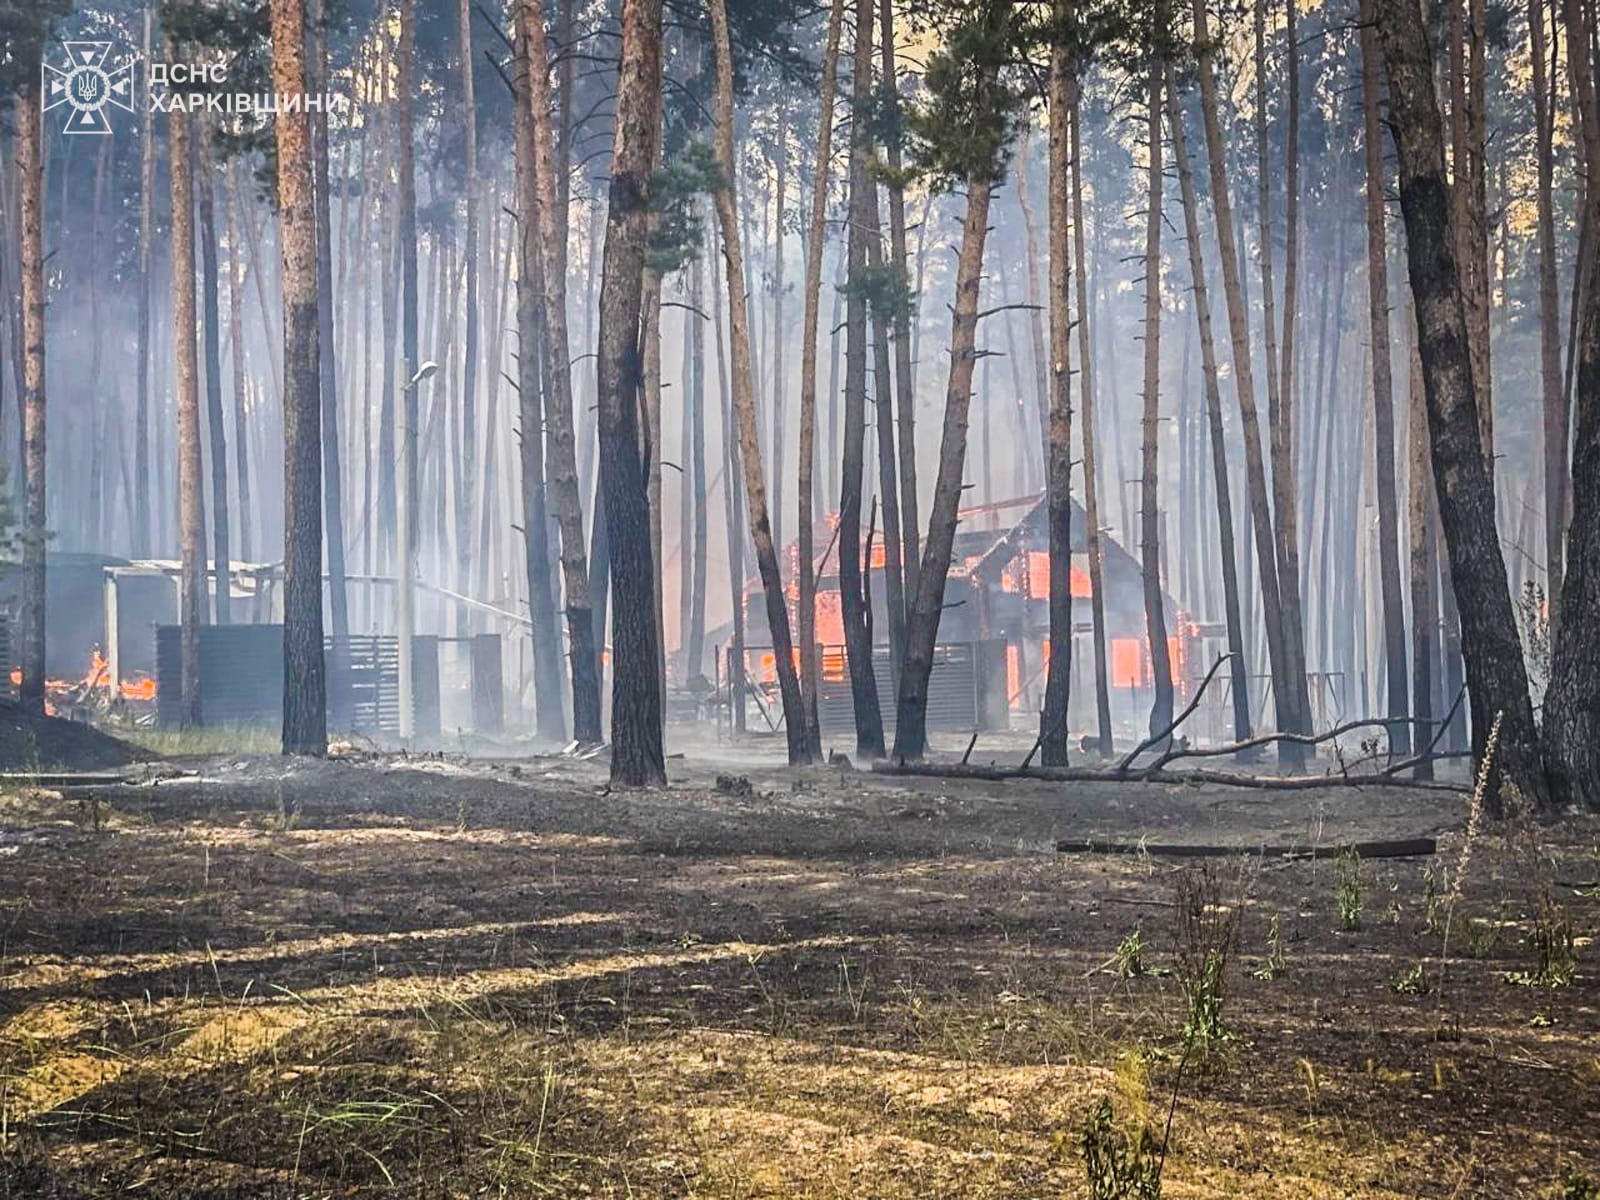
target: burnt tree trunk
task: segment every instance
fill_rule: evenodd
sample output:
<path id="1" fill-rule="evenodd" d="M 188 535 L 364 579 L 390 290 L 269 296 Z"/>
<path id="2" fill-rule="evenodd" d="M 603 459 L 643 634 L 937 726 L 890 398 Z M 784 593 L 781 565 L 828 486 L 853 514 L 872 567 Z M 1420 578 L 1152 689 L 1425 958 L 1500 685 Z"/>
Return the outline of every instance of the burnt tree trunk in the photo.
<path id="1" fill-rule="evenodd" d="M 1076 79 L 1074 48 L 1065 41 L 1070 26 L 1067 0 L 1057 0 L 1053 15 L 1061 27 L 1060 39 L 1052 46 L 1049 85 L 1048 183 L 1047 198 L 1049 360 L 1045 463 L 1049 554 L 1050 558 L 1048 616 L 1050 651 L 1039 733 L 1041 760 L 1045 766 L 1065 765 L 1068 760 L 1068 727 L 1072 634 L 1071 599 L 1071 339 L 1069 230 L 1070 216 L 1069 172 L 1072 155 L 1072 109 Z M 1029 273 L 1030 303 L 1038 303 L 1037 273 L 1030 254 Z"/>
<path id="2" fill-rule="evenodd" d="M 1559 804 L 1578 804 L 1591 810 L 1600 809 L 1600 641 L 1594 634 L 1600 619 L 1600 289 L 1592 281 L 1584 290 L 1577 346 L 1575 403 L 1577 419 L 1572 471 L 1572 514 L 1566 549 L 1566 570 L 1561 598 L 1563 619 L 1556 632 L 1550 684 L 1544 700 L 1544 732 L 1553 800 Z M 1581 51 L 1569 55 L 1569 69 L 1583 138 L 1587 221 L 1591 229 L 1600 228 L 1600 113 L 1597 109 L 1593 65 Z M 1569 47 L 1590 46 L 1592 35 L 1580 0 L 1563 0 Z"/>
<path id="3" fill-rule="evenodd" d="M 1388 81 L 1391 123 L 1400 171 L 1400 197 L 1407 235 L 1408 274 L 1416 301 L 1419 347 L 1428 412 L 1432 459 L 1440 514 L 1462 626 L 1462 645 L 1470 696 L 1475 757 L 1481 761 L 1489 730 L 1500 715 L 1500 739 L 1494 765 L 1500 780 L 1517 788 L 1535 808 L 1548 804 L 1522 651 L 1516 628 L 1495 518 L 1493 486 L 1482 440 L 1462 285 L 1455 258 L 1457 241 L 1444 165 L 1444 131 L 1432 83 L 1432 57 L 1420 12 L 1406 0 L 1373 0 Z M 1502 787 L 1490 786 L 1485 807 L 1494 816 L 1502 812 Z"/>

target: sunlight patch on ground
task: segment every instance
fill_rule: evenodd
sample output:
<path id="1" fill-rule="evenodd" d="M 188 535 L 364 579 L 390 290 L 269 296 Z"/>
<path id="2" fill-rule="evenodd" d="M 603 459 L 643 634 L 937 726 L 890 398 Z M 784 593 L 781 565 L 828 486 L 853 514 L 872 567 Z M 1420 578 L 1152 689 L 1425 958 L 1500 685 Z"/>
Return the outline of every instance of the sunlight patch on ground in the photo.
<path id="1" fill-rule="evenodd" d="M 9 988 L 59 987 L 68 982 L 84 983 L 155 971 L 216 967 L 314 956 L 345 951 L 369 951 L 377 947 L 392 947 L 469 938 L 512 936 L 536 929 L 622 923 L 635 918 L 628 912 L 577 912 L 519 922 L 495 922 L 368 934 L 341 933 L 312 938 L 284 940 L 219 951 L 208 948 L 196 951 L 62 959 L 48 956 L 22 956 L 12 960 L 12 969 L 0 974 L 0 985 Z M 10 1036 L 9 1022 L 2 1032 Z"/>

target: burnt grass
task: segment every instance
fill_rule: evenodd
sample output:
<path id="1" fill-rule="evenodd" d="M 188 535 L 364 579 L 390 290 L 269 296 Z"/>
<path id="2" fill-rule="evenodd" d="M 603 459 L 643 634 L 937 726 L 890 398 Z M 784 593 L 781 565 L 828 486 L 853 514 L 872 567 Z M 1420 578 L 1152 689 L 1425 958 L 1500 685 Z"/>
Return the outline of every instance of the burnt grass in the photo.
<path id="1" fill-rule="evenodd" d="M 1162 1127 L 1179 1077 L 1164 1194 L 1178 1197 L 1563 1196 L 1561 1177 L 1600 1176 L 1600 973 L 1589 938 L 1600 918 L 1600 824 L 1588 818 L 1487 829 L 1467 846 L 1464 795 L 1347 784 L 1287 794 L 1195 785 L 990 783 L 898 779 L 852 771 L 733 767 L 706 757 L 674 761 L 666 792 L 608 793 L 602 765 L 559 759 L 489 762 L 210 760 L 179 763 L 194 773 L 139 785 L 12 793 L 0 801 L 0 1196 L 328 1197 L 343 1196 L 1089 1196 L 1077 1145 L 1086 1112 L 1108 1094 L 1124 1129 Z M 1221 1006 L 1227 1037 L 1183 1060 L 1179 899 L 1199 889 L 1238 918 Z M 1260 843 L 1334 843 L 1438 834 L 1436 858 L 1360 862 L 1266 860 L 1246 852 Z M 1201 862 L 1054 852 L 1056 837 L 1221 843 L 1242 853 Z M 1534 935 L 1569 921 L 1577 968 L 1564 987 L 1539 979 Z M 1142 972 L 1127 977 L 1116 947 L 1138 929 Z M 1283 953 L 1269 970 L 1274 917 Z M 717 788 L 732 770 L 752 785 Z"/>

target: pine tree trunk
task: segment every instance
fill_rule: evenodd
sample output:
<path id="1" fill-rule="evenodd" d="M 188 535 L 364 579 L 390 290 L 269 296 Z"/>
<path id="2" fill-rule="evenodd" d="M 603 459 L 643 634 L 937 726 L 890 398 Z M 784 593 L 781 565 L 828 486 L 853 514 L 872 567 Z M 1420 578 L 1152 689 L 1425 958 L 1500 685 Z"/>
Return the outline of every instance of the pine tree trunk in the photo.
<path id="1" fill-rule="evenodd" d="M 734 110 L 732 53 L 724 0 L 710 0 L 710 12 L 716 56 L 715 147 L 722 178 L 713 195 L 723 241 L 729 299 L 732 400 L 739 427 L 740 452 L 751 531 L 766 600 L 766 611 L 785 721 L 789 763 L 802 764 L 811 761 L 807 721 L 802 708 L 786 599 L 767 511 L 767 501 L 760 449 L 760 433 L 756 410 L 747 307 L 739 293 L 744 276 L 734 178 Z"/>
<path id="2" fill-rule="evenodd" d="M 1520 639 L 1517 634 L 1495 519 L 1493 488 L 1482 442 L 1461 280 L 1455 261 L 1457 242 L 1444 166 L 1443 127 L 1432 86 L 1431 55 L 1420 13 L 1406 0 L 1374 0 L 1389 87 L 1389 108 L 1400 173 L 1400 196 L 1407 235 L 1409 275 L 1417 306 L 1418 333 L 1439 507 L 1462 626 L 1462 644 L 1470 696 L 1475 757 L 1481 762 L 1489 730 L 1498 715 L 1501 723 L 1495 770 L 1501 780 L 1514 786 L 1538 809 L 1547 803 Z M 1485 805 L 1492 816 L 1502 812 L 1502 788 L 1491 786 Z"/>
<path id="3" fill-rule="evenodd" d="M 744 522 L 740 488 L 736 481 L 741 477 L 738 440 L 734 433 L 735 421 L 731 386 L 727 367 L 722 315 L 724 311 L 721 276 L 714 268 L 711 275 L 722 437 L 724 457 L 724 486 L 728 571 L 732 617 L 729 674 L 728 682 L 732 724 L 736 733 L 745 731 L 746 700 L 744 576 Z M 720 239 L 713 229 L 716 245 L 720 248 Z"/>
<path id="4" fill-rule="evenodd" d="M 106 452 L 112 405 L 101 400 L 102 321 L 100 300 L 101 280 L 97 271 L 91 275 L 89 282 L 89 335 L 91 343 L 88 377 L 89 394 L 98 401 L 89 418 L 92 430 L 92 472 L 89 483 L 87 510 L 79 524 L 85 532 L 96 531 L 103 546 L 109 543 L 111 524 L 103 507 L 104 494 L 115 489 L 106 485 L 106 479 L 114 464 Z M 109 139 L 103 139 L 96 154 L 91 212 L 90 251 L 94 262 L 100 261 L 107 166 L 110 150 Z M 92 542 L 86 538 L 85 547 L 90 549 Z"/>
<path id="5" fill-rule="evenodd" d="M 336 712 L 346 712 L 349 683 L 348 652 L 349 622 L 344 529 L 343 474 L 340 457 L 340 424 L 337 352 L 335 346 L 335 293 L 333 283 L 333 240 L 329 162 L 330 148 L 326 109 L 319 109 L 311 120 L 317 245 L 319 381 L 321 394 L 322 485 L 324 510 L 324 544 L 328 613 L 336 650 L 326 672 L 329 701 Z M 308 66 L 313 75 L 313 90 L 318 93 L 330 92 L 329 51 L 325 25 L 327 0 L 313 0 L 309 30 L 310 57 Z"/>
<path id="6" fill-rule="evenodd" d="M 519 8 L 515 75 L 520 83 L 514 101 L 514 128 L 516 163 L 518 256 L 517 297 L 517 370 L 519 453 L 521 476 L 522 524 L 533 648 L 535 719 L 538 735 L 549 742 L 561 742 L 565 732 L 556 609 L 550 571 L 548 520 L 545 491 L 544 407 L 540 366 L 547 320 L 545 266 L 540 228 L 537 142 L 532 115 L 531 83 L 539 72 L 533 57 L 532 27 L 538 25 L 525 4 Z"/>
<path id="7" fill-rule="evenodd" d="M 838 535 L 838 582 L 854 713 L 857 757 L 868 761 L 884 756 L 884 734 L 872 658 L 872 644 L 862 571 L 860 528 L 863 490 L 867 357 L 867 238 L 872 184 L 868 176 L 869 136 L 866 122 L 853 122 L 850 149 L 843 435 Z M 854 111 L 864 112 L 871 96 L 871 0 L 856 0 L 852 95 Z"/>
<path id="8" fill-rule="evenodd" d="M 613 629 L 612 784 L 645 786 L 665 784 L 661 697 L 646 476 L 639 450 L 640 395 L 644 377 L 639 341 L 650 182 L 661 138 L 662 0 L 624 0 L 604 261 L 600 295 L 598 348 L 600 463 L 615 609 Z"/>
<path id="9" fill-rule="evenodd" d="M 204 621 L 205 595 L 198 363 L 197 359 L 195 293 L 195 237 L 191 116 L 175 106 L 169 117 L 169 175 L 171 184 L 173 321 L 175 341 L 175 398 L 177 410 L 178 495 L 181 555 L 179 613 L 181 632 L 181 696 L 180 721 L 186 727 L 201 724 L 200 667 L 200 628 Z"/>
<path id="10" fill-rule="evenodd" d="M 1412 615 L 1411 650 L 1412 716 L 1416 723 L 1418 743 L 1427 744 L 1435 711 L 1433 700 L 1438 652 L 1437 634 L 1438 616 L 1435 588 L 1435 546 L 1433 536 L 1433 481 L 1429 460 L 1427 414 L 1413 305 L 1408 299 L 1405 308 L 1409 370 L 1408 403 L 1409 480 L 1408 485 L 1409 563 L 1409 590 Z M 1430 780 L 1435 776 L 1431 761 L 1422 761 L 1414 770 L 1415 779 Z"/>
<path id="11" fill-rule="evenodd" d="M 773 485 L 771 511 L 774 543 L 781 553 L 785 549 L 782 468 L 786 460 L 786 424 L 784 357 L 785 333 L 784 319 L 784 233 L 789 165 L 787 115 L 784 100 L 780 98 L 776 115 L 775 207 L 771 241 L 772 269 L 771 296 L 772 442 Z"/>
<path id="12" fill-rule="evenodd" d="M 1024 224 L 1026 251 L 1028 320 L 1031 355 L 1035 370 L 1035 394 L 1039 424 L 1042 434 L 1040 446 L 1044 465 L 1043 474 L 1048 482 L 1053 392 L 1049 363 L 1046 353 L 1043 312 L 1047 308 L 1039 279 L 1039 267 L 1042 257 L 1039 250 L 1035 216 L 1029 189 L 1030 137 L 1025 124 L 1020 140 L 1016 168 L 1016 190 Z M 1021 406 L 1023 394 L 1019 391 L 1016 402 Z M 1052 280 L 1051 297 L 1055 296 L 1056 286 Z M 1064 172 L 1068 164 L 1063 160 L 1059 168 Z M 1069 272 L 1069 267 L 1061 271 L 1064 279 Z"/>
<path id="13" fill-rule="evenodd" d="M 677 619 L 678 649 L 675 672 L 680 687 L 686 687 L 697 668 L 689 662 L 691 608 L 693 600 L 692 561 L 694 550 L 694 526 L 693 425 L 697 418 L 693 405 L 695 363 L 692 356 L 693 326 L 699 319 L 690 293 L 697 284 L 698 252 L 682 265 L 679 288 L 684 300 L 677 306 L 681 313 L 680 334 L 680 391 L 681 401 L 678 458 L 678 543 L 677 552 L 678 602 Z"/>
<path id="14" fill-rule="evenodd" d="M 1207 285 L 1197 201 L 1184 128 L 1169 74 L 1168 115 L 1184 213 L 1185 232 L 1201 354 L 1207 422 L 1209 432 L 1218 522 L 1220 564 L 1228 645 L 1234 739 L 1242 743 L 1252 737 L 1249 703 L 1249 666 L 1243 633 L 1231 486 L 1210 300 Z"/>
<path id="15" fill-rule="evenodd" d="M 1563 575 L 1564 538 L 1569 490 L 1568 436 L 1571 418 L 1568 395 L 1561 375 L 1561 342 L 1554 207 L 1554 137 L 1556 53 L 1553 39 L 1546 59 L 1544 20 L 1545 0 L 1529 0 L 1529 13 L 1537 167 L 1536 230 L 1544 466 L 1544 547 L 1547 566 L 1547 597 L 1551 638 L 1558 636 Z"/>
<path id="16" fill-rule="evenodd" d="M 915 599 L 908 617 L 906 653 L 897 691 L 897 717 L 893 759 L 901 762 L 921 759 L 927 748 L 926 716 L 928 689 L 957 526 L 965 465 L 973 375 L 977 359 L 975 340 L 984 252 L 995 179 L 980 173 L 965 181 L 966 205 L 954 287 L 950 360 L 938 470 Z M 998 63 L 988 55 L 976 65 L 972 92 L 980 106 L 991 98 L 998 79 Z M 988 13 L 996 22 L 1010 16 L 1010 0 L 1000 0 Z"/>
<path id="17" fill-rule="evenodd" d="M 398 338 L 399 264 L 397 185 L 392 182 L 399 160 L 397 127 L 398 120 L 393 103 L 385 101 L 382 128 L 384 146 L 383 191 L 379 252 L 381 259 L 380 298 L 382 337 L 377 446 L 377 540 L 386 568 L 393 568 L 397 491 L 396 421 L 395 406 L 396 343 Z M 392 46 L 386 22 L 379 22 L 380 70 L 388 74 Z"/>
<path id="18" fill-rule="evenodd" d="M 808 750 L 811 757 L 821 757 L 818 695 L 820 688 L 820 653 L 816 635 L 815 500 L 817 353 L 827 198 L 831 165 L 834 110 L 838 58 L 845 0 L 832 0 L 825 51 L 823 56 L 816 161 L 806 243 L 806 264 L 802 337 L 798 482 L 798 613 L 803 702 Z M 901 464 L 905 464 L 905 439 L 910 435 L 902 413 Z M 902 373 L 902 386 L 908 382 Z"/>
<path id="19" fill-rule="evenodd" d="M 17 166 L 20 179 L 20 237 L 21 351 L 23 374 L 21 405 L 24 509 L 22 527 L 22 569 L 20 638 L 21 704 L 25 709 L 43 713 L 45 688 L 47 515 L 46 508 L 46 355 L 43 232 L 43 179 L 44 161 L 39 62 L 25 66 L 13 109 Z"/>
<path id="20" fill-rule="evenodd" d="M 1250 516 L 1256 552 L 1254 563 L 1258 574 L 1278 728 L 1293 730 L 1296 717 L 1278 578 L 1276 545 L 1268 499 L 1268 481 L 1262 453 L 1250 342 L 1249 313 L 1241 280 L 1240 261 L 1228 184 L 1225 147 L 1221 128 L 1214 65 L 1215 50 L 1207 24 L 1206 0 L 1194 0 L 1194 19 L 1197 65 L 1209 173 L 1231 340 L 1234 386 L 1240 410 Z M 1304 755 L 1289 743 L 1279 743 L 1279 760 L 1289 766 L 1299 765 Z"/>
<path id="21" fill-rule="evenodd" d="M 1082 143 L 1080 135 L 1081 79 L 1075 64 L 1067 99 L 1070 117 L 1073 251 L 1077 264 L 1076 287 L 1080 377 L 1081 434 L 1084 486 L 1084 500 L 1094 662 L 1098 748 L 1101 755 L 1110 755 L 1113 747 L 1107 668 L 1104 580 L 1099 495 L 1095 378 L 1083 201 Z"/>
<path id="22" fill-rule="evenodd" d="M 545 259 L 544 304 L 553 384 L 546 406 L 549 434 L 547 470 L 560 537 L 560 556 L 571 678 L 574 738 L 587 746 L 602 740 L 600 690 L 588 561 L 584 537 L 581 496 L 578 483 L 570 348 L 566 304 L 566 203 L 556 184 L 557 153 L 550 119 L 549 54 L 543 21 L 536 0 L 523 0 L 521 8 L 530 63 L 528 74 L 531 109 L 532 168 L 537 189 L 537 214 Z"/>
<path id="23" fill-rule="evenodd" d="M 1312 733 L 1299 547 L 1299 482 L 1295 363 L 1299 260 L 1299 160 L 1300 88 L 1296 12 L 1299 0 L 1285 0 L 1286 17 L 1285 242 L 1285 264 L 1278 417 L 1275 424 L 1281 436 L 1284 485 L 1281 496 L 1275 496 L 1275 520 L 1278 534 L 1280 587 L 1284 605 L 1285 635 L 1289 652 L 1301 732 Z M 1269 358 L 1267 368 L 1270 372 L 1275 366 Z"/>
<path id="24" fill-rule="evenodd" d="M 1165 617 L 1160 548 L 1161 513 L 1159 484 L 1160 396 L 1161 235 L 1163 185 L 1161 145 L 1162 67 L 1158 57 L 1153 56 L 1148 79 L 1147 141 L 1149 157 L 1145 257 L 1144 365 L 1141 470 L 1141 529 L 1143 596 L 1154 692 L 1149 724 L 1150 736 L 1155 737 L 1171 725 L 1173 712 L 1173 683 Z M 1159 27 L 1153 36 L 1162 36 Z"/>
<path id="25" fill-rule="evenodd" d="M 973 375 L 977 357 L 975 339 L 983 257 L 993 185 L 988 179 L 969 179 L 966 189 L 966 209 L 956 275 L 950 351 L 951 360 L 938 471 L 916 596 L 908 618 L 906 655 L 897 696 L 897 719 L 893 758 L 897 761 L 915 761 L 925 754 L 927 691 L 958 519 L 965 460 Z"/>
<path id="26" fill-rule="evenodd" d="M 894 317 L 896 408 L 898 421 L 899 491 L 901 511 L 899 523 L 903 548 L 901 556 L 906 597 L 916 594 L 920 548 L 918 528 L 920 520 L 916 469 L 914 360 L 911 320 L 919 290 L 912 294 L 912 303 L 897 306 Z M 907 272 L 908 258 L 901 123 L 892 0 L 879 0 L 879 43 L 886 136 L 885 154 L 889 168 L 885 181 L 889 205 L 890 255 L 897 272 Z"/>
<path id="27" fill-rule="evenodd" d="M 473 505 L 477 481 L 477 394 L 479 355 L 479 256 L 480 242 L 479 221 L 480 187 L 478 176 L 475 65 L 472 32 L 472 0 L 459 0 L 456 16 L 461 65 L 461 120 L 463 141 L 464 259 L 464 301 L 463 368 L 460 414 L 461 452 L 459 460 L 455 535 L 458 559 L 458 587 L 469 595 L 473 589 Z"/>
<path id="28" fill-rule="evenodd" d="M 661 435 L 662 425 L 662 362 L 661 325 L 663 276 L 647 265 L 645 270 L 641 335 L 644 378 L 644 429 L 641 449 L 646 465 L 654 591 L 654 613 L 657 627 L 658 673 L 663 696 L 665 692 L 666 678 L 663 574 L 664 570 Z"/>
<path id="29" fill-rule="evenodd" d="M 874 364 L 874 402 L 879 469 L 879 491 L 883 514 L 883 542 L 885 554 L 885 601 L 890 649 L 891 681 L 895 681 L 904 650 L 906 610 L 901 555 L 903 551 L 897 481 L 898 463 L 895 448 L 894 413 L 895 396 L 892 389 L 890 321 L 882 312 L 872 313 Z M 875 185 L 869 185 L 868 244 L 868 265 L 878 279 L 884 278 L 883 249 Z M 864 567 L 870 572 L 870 556 Z"/>
<path id="30" fill-rule="evenodd" d="M 231 171 L 227 178 L 227 210 L 226 225 L 229 250 L 229 304 L 230 360 L 234 413 L 235 465 L 239 521 L 239 553 L 242 561 L 249 562 L 252 550 L 250 530 L 252 512 L 249 462 L 247 397 L 242 305 L 244 266 L 240 243 L 236 181 Z"/>
<path id="31" fill-rule="evenodd" d="M 1572 514 L 1566 549 L 1566 568 L 1560 604 L 1564 617 L 1556 632 L 1550 683 L 1544 703 L 1544 737 L 1554 802 L 1600 810 L 1600 641 L 1593 634 L 1600 617 L 1600 286 L 1585 287 L 1578 343 L 1575 348 L 1577 421 L 1572 471 Z M 1600 113 L 1597 109 L 1593 63 L 1580 53 L 1569 55 L 1569 68 L 1584 144 L 1586 217 L 1591 229 L 1600 228 Z M 1580 0 L 1563 0 L 1569 47 L 1591 45 L 1593 33 Z"/>
<path id="32" fill-rule="evenodd" d="M 1271 471 L 1276 584 L 1281 612 L 1282 682 L 1285 691 L 1280 701 L 1280 726 L 1293 732 L 1310 733 L 1301 624 L 1296 536 L 1296 485 L 1287 398 L 1281 390 L 1271 215 L 1271 169 L 1269 160 L 1266 89 L 1265 0 L 1254 0 L 1256 125 L 1259 237 L 1265 377 L 1268 402 L 1268 424 Z M 1303 758 L 1303 751 L 1289 743 L 1280 743 L 1280 757 L 1297 766 Z"/>
<path id="33" fill-rule="evenodd" d="M 278 114 L 276 134 L 285 343 L 284 441 L 285 483 L 283 752 L 287 754 L 320 755 L 327 749 L 323 642 L 321 469 L 316 225 L 310 118 L 303 112 Z M 305 0 L 271 0 L 274 89 L 282 96 L 308 93 Z"/>
<path id="34" fill-rule="evenodd" d="M 688 682 L 704 674 L 704 653 L 708 559 L 707 477 L 703 292 L 702 282 L 703 262 L 698 256 L 690 266 L 690 303 L 695 311 L 685 313 L 690 325 L 687 354 L 690 365 L 690 377 L 687 401 L 687 418 L 690 429 L 690 453 L 686 469 L 692 486 L 691 509 L 692 560 L 688 566 L 690 577 L 688 634 L 685 651 L 686 677 Z"/>
<path id="35" fill-rule="evenodd" d="M 1050 564 L 1048 614 L 1050 652 L 1039 732 L 1041 761 L 1048 766 L 1066 764 L 1069 751 L 1068 725 L 1072 642 L 1071 585 L 1072 538 L 1071 465 L 1071 259 L 1068 252 L 1070 214 L 1069 173 L 1072 163 L 1072 120 L 1076 73 L 1072 47 L 1066 41 L 1069 20 L 1067 0 L 1056 0 L 1053 17 L 1062 24 L 1061 40 L 1052 46 L 1048 104 L 1047 223 L 1049 279 L 1048 300 L 1050 343 L 1045 466 Z M 1038 303 L 1037 271 L 1030 248 L 1029 275 L 1030 303 Z M 1042 348 L 1035 346 L 1036 362 L 1043 368 Z M 1033 221 L 1025 208 L 1030 234 Z"/>
<path id="36" fill-rule="evenodd" d="M 148 558 L 153 550 L 150 499 L 152 480 L 149 439 L 150 414 L 151 316 L 155 174 L 154 115 L 148 111 L 143 114 L 141 133 L 141 161 L 139 215 L 139 272 L 137 326 L 137 390 L 135 404 L 133 550 L 135 558 Z M 147 4 L 143 13 L 143 53 L 146 62 L 151 62 L 154 12 Z"/>
<path id="37" fill-rule="evenodd" d="M 1388 715 L 1396 720 L 1387 729 L 1391 751 L 1402 758 L 1410 755 L 1410 725 L 1402 720 L 1409 710 L 1404 611 L 1399 559 L 1398 513 L 1387 263 L 1387 241 L 1382 153 L 1377 36 L 1372 27 L 1372 0 L 1362 0 L 1360 43 L 1362 62 L 1362 85 L 1369 334 L 1371 363 L 1376 492 L 1379 522 L 1379 568 L 1382 603 Z"/>
<path id="38" fill-rule="evenodd" d="M 1485 159 L 1485 101 L 1484 92 L 1486 12 L 1483 0 L 1451 0 L 1448 9 L 1448 71 L 1451 100 L 1451 183 L 1457 241 L 1456 254 L 1463 288 L 1469 344 L 1475 382 L 1481 443 L 1490 465 L 1491 487 L 1493 480 L 1494 431 L 1489 344 L 1489 283 Z"/>
<path id="39" fill-rule="evenodd" d="M 400 267 L 401 406 L 403 427 L 412 432 L 400 450 L 407 460 L 404 469 L 412 485 L 409 545 L 398 548 L 398 562 L 414 564 L 421 523 L 415 515 L 426 510 L 418 469 L 419 387 L 406 384 L 422 365 L 420 350 L 417 207 L 414 158 L 415 0 L 401 0 L 399 10 L 399 33 L 396 74 L 398 191 L 396 233 Z"/>
<path id="40" fill-rule="evenodd" d="M 223 415 L 220 343 L 219 285 L 213 172 L 214 166 L 208 118 L 202 114 L 195 119 L 198 180 L 194 181 L 198 201 L 202 301 L 201 321 L 204 338 L 206 409 L 212 499 L 213 589 L 214 618 L 218 624 L 231 623 L 230 523 L 229 519 L 226 440 Z"/>

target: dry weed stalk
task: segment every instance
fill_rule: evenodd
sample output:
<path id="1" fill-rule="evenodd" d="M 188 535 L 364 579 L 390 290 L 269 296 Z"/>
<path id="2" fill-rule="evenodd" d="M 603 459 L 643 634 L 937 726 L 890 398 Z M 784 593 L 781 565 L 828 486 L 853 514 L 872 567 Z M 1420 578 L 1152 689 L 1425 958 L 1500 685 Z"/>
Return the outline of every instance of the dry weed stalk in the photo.
<path id="1" fill-rule="evenodd" d="M 1451 875 L 1444 903 L 1445 916 L 1440 955 L 1440 975 L 1442 984 L 1454 914 L 1463 893 L 1464 883 L 1475 845 L 1481 835 L 1485 810 L 1485 800 L 1492 775 L 1500 734 L 1503 714 L 1497 711 L 1486 740 L 1484 754 L 1477 773 L 1469 803 L 1468 818 L 1462 849 L 1455 870 Z M 1440 1006 L 1444 1004 L 1443 989 L 1441 985 L 1440 994 Z"/>

